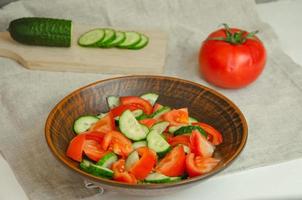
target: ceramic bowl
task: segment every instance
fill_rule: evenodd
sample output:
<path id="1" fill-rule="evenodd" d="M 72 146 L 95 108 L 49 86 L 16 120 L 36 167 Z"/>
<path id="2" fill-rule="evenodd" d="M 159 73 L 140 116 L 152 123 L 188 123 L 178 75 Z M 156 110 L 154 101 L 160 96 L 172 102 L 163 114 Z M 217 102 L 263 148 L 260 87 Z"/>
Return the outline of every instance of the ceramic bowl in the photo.
<path id="1" fill-rule="evenodd" d="M 173 191 L 178 191 L 192 186 L 216 174 L 230 165 L 243 149 L 247 139 L 248 130 L 246 121 L 242 113 L 236 105 L 226 97 L 214 90 L 196 83 L 185 80 L 170 77 L 141 75 L 142 76 L 127 76 L 98 81 L 78 89 L 67 96 L 56 105 L 49 115 L 45 127 L 45 134 L 48 145 L 54 156 L 58 159 L 67 167 L 83 178 L 106 189 L 134 195 L 142 195 L 146 196 L 166 194 Z M 158 103 L 175 108 L 187 107 L 191 116 L 211 125 L 218 129 L 223 135 L 223 143 L 216 147 L 215 156 L 221 158 L 221 162 L 209 173 L 197 177 L 191 178 L 174 183 L 164 184 L 142 184 L 132 185 L 105 179 L 91 175 L 81 170 L 78 163 L 67 157 L 65 153 L 69 143 L 75 134 L 72 130 L 73 123 L 79 116 L 87 114 L 96 114 L 107 111 L 106 97 L 110 95 L 123 96 L 135 95 L 137 96 L 149 92 L 153 92 L 159 94 Z"/>

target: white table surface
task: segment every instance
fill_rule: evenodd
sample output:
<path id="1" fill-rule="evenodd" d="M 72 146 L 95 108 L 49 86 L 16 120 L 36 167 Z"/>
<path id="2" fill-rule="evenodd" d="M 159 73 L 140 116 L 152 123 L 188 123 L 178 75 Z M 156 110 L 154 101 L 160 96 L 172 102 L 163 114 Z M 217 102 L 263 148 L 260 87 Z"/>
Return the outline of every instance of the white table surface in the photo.
<path id="1" fill-rule="evenodd" d="M 295 160 L 270 166 L 253 169 L 220 177 L 214 177 L 207 181 L 203 182 L 197 186 L 192 188 L 168 197 L 162 197 L 161 199 L 203 199 L 212 200 L 216 199 L 249 200 L 254 199 L 258 200 L 279 199 L 302 199 L 302 158 Z M 263 20 L 271 25 L 279 36 L 281 45 L 285 52 L 296 62 L 302 66 L 302 50 L 301 46 L 302 42 L 300 38 L 302 34 L 302 0 L 281 0 L 257 5 L 258 12 Z M 25 194 L 8 165 L 0 154 L 0 200 L 28 200 Z M 205 191 L 202 195 L 200 191 Z"/>

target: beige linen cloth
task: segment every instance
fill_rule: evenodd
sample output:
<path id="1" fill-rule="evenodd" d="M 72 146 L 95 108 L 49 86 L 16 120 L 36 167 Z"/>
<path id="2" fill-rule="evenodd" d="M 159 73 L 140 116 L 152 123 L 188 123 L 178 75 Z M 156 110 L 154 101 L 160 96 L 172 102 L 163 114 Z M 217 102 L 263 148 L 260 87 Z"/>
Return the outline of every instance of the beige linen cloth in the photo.
<path id="1" fill-rule="evenodd" d="M 170 75 L 194 81 L 205 85 L 209 85 L 199 77 L 197 58 L 200 45 L 202 40 L 221 23 L 226 23 L 249 30 L 260 30 L 259 37 L 263 40 L 268 52 L 268 58 L 266 67 L 263 73 L 255 83 L 246 88 L 239 90 L 224 90 L 214 87 L 234 101 L 245 114 L 249 127 L 249 135 L 246 148 L 235 162 L 226 170 L 219 174 L 224 174 L 277 163 L 301 157 L 302 153 L 302 69 L 280 50 L 276 36 L 269 26 L 260 21 L 255 9 L 255 3 L 251 0 L 217 0 L 213 1 L 199 0 L 91 0 L 84 1 L 76 0 L 27 0 L 9 4 L 0 10 L 0 30 L 4 31 L 10 21 L 16 18 L 27 16 L 38 16 L 62 18 L 68 18 L 80 23 L 94 24 L 98 26 L 111 26 L 131 28 L 149 28 L 160 29 L 167 32 L 169 36 L 168 51 L 166 62 L 165 75 Z M 87 198 L 96 200 L 95 191 L 84 188 L 82 179 L 68 170 L 51 155 L 44 138 L 44 124 L 48 114 L 55 104 L 66 95 L 80 86 L 102 79 L 116 75 L 31 71 L 24 68 L 12 60 L 0 58 L 0 150 L 12 168 L 19 182 L 30 199 L 54 199 L 58 200 Z M 115 195 L 110 199 L 117 199 L 123 196 Z M 177 194 L 169 198 L 176 198 Z"/>

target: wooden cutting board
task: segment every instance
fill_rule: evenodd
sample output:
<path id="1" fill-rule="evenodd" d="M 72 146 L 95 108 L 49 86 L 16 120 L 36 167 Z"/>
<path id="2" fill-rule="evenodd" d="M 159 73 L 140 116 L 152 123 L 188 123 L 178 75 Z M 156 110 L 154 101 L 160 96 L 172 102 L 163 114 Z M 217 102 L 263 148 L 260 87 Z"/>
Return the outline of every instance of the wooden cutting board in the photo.
<path id="1" fill-rule="evenodd" d="M 0 56 L 10 58 L 15 60 L 25 67 L 29 69 L 41 70 L 58 71 L 89 72 L 104 73 L 131 73 L 138 74 L 153 73 L 158 74 L 163 72 L 166 54 L 167 38 L 163 32 L 157 31 L 151 31 L 135 30 L 146 34 L 150 39 L 149 44 L 144 48 L 140 50 L 131 50 L 112 48 L 108 49 L 94 48 L 88 48 L 80 47 L 77 43 L 79 36 L 83 33 L 89 30 L 98 27 L 77 24 L 73 24 L 72 43 L 71 47 L 67 48 L 61 47 L 47 47 L 23 45 L 13 40 L 10 36 L 8 32 L 0 32 Z M 130 29 L 118 29 L 121 30 L 132 30 Z"/>

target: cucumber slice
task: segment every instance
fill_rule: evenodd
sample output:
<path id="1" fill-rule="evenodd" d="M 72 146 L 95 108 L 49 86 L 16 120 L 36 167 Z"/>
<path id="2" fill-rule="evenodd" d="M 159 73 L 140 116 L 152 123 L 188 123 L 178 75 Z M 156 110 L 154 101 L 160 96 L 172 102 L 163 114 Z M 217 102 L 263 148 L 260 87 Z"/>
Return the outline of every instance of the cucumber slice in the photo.
<path id="1" fill-rule="evenodd" d="M 138 120 L 139 117 L 144 114 L 143 110 L 139 109 L 133 111 L 131 111 L 137 120 Z M 116 121 L 119 121 L 120 116 L 118 116 L 114 118 Z"/>
<path id="2" fill-rule="evenodd" d="M 92 124 L 96 123 L 96 122 L 100 119 L 95 116 L 92 116 L 88 115 L 86 116 L 82 116 L 77 119 L 76 120 L 74 123 L 73 128 L 75 133 L 79 134 L 86 131 L 90 128 Z"/>
<path id="3" fill-rule="evenodd" d="M 141 124 L 142 127 L 145 133 L 148 134 L 150 130 L 149 129 L 147 126 Z"/>
<path id="4" fill-rule="evenodd" d="M 100 119 L 106 116 L 108 114 L 106 113 L 100 113 L 100 114 L 96 116 L 96 117 Z"/>
<path id="5" fill-rule="evenodd" d="M 195 126 L 189 125 L 190 126 L 185 126 L 181 127 L 175 131 L 174 131 L 173 135 L 174 134 L 175 136 L 178 135 L 189 133 L 192 133 L 193 130 L 197 130 L 199 132 L 205 137 L 207 137 L 207 133 L 200 127 L 199 126 Z"/>
<path id="6" fill-rule="evenodd" d="M 169 122 L 163 121 L 162 122 L 158 122 L 152 126 L 150 130 L 153 131 L 151 130 L 156 130 L 157 132 L 161 134 L 162 133 L 163 133 L 165 129 L 169 126 Z"/>
<path id="7" fill-rule="evenodd" d="M 141 39 L 139 43 L 132 47 L 130 48 L 132 49 L 136 49 L 136 50 L 144 48 L 149 43 L 149 39 L 146 35 L 142 34 L 141 35 Z"/>
<path id="8" fill-rule="evenodd" d="M 157 119 L 162 115 L 172 110 L 171 109 L 171 108 L 166 106 L 158 110 L 152 114 L 152 118 Z"/>
<path id="9" fill-rule="evenodd" d="M 139 43 L 141 39 L 141 35 L 139 33 L 131 31 L 127 31 L 125 32 L 126 38 L 122 43 L 121 43 L 116 47 L 123 48 L 129 48 L 133 47 Z"/>
<path id="10" fill-rule="evenodd" d="M 88 46 L 96 46 L 97 43 L 103 40 L 105 35 L 105 31 L 103 29 L 97 28 L 99 29 L 94 29 L 87 32 L 80 36 L 79 41 L 78 39 L 78 44 L 81 46 L 87 47 Z"/>
<path id="11" fill-rule="evenodd" d="M 139 160 L 139 155 L 137 151 L 133 151 L 128 157 L 125 163 L 125 166 L 126 170 L 130 170 L 133 165 Z"/>
<path id="12" fill-rule="evenodd" d="M 195 118 L 191 117 L 189 117 L 189 124 L 195 123 L 199 121 Z"/>
<path id="13" fill-rule="evenodd" d="M 143 110 L 139 109 L 132 111 L 133 114 L 136 118 L 142 115 L 143 114 L 144 114 Z"/>
<path id="14" fill-rule="evenodd" d="M 185 153 L 188 154 L 191 152 L 190 148 L 186 145 L 181 144 L 183 147 Z"/>
<path id="15" fill-rule="evenodd" d="M 174 133 L 174 132 L 184 126 L 170 126 L 168 130 L 170 133 Z"/>
<path id="16" fill-rule="evenodd" d="M 148 147 L 156 152 L 159 156 L 163 156 L 165 154 L 169 151 L 170 151 L 171 147 L 170 145 L 164 138 L 157 130 L 153 130 L 151 131 L 150 131 L 147 137 L 147 143 Z"/>
<path id="17" fill-rule="evenodd" d="M 120 117 L 119 122 L 121 132 L 128 138 L 132 140 L 137 141 L 145 139 L 147 137 L 147 133 L 146 132 L 142 126 L 135 118 L 135 117 L 131 111 L 129 110 L 125 110 Z"/>
<path id="18" fill-rule="evenodd" d="M 115 96 L 109 96 L 106 98 L 107 102 L 107 103 L 110 109 L 112 109 L 120 105 L 120 101 L 119 97 Z"/>
<path id="19" fill-rule="evenodd" d="M 106 45 L 111 43 L 115 38 L 116 37 L 115 34 L 115 30 L 111 29 L 104 29 L 105 34 L 104 39 L 98 42 L 97 45 L 99 47 L 106 47 Z"/>
<path id="20" fill-rule="evenodd" d="M 175 182 L 183 180 L 182 179 L 182 177 L 170 177 L 169 183 L 170 182 Z"/>
<path id="21" fill-rule="evenodd" d="M 138 148 L 147 146 L 147 142 L 145 141 L 140 141 L 132 143 L 133 150 L 134 149 L 138 149 Z"/>
<path id="22" fill-rule="evenodd" d="M 89 161 L 84 159 L 80 164 L 80 168 L 84 171 L 93 175 L 105 178 L 111 179 L 113 177 L 114 173 L 113 171 L 107 168 L 96 165 Z"/>
<path id="23" fill-rule="evenodd" d="M 150 118 L 150 116 L 145 114 L 144 112 L 142 115 L 136 117 L 136 118 L 138 121 L 141 120 L 145 119 Z"/>
<path id="24" fill-rule="evenodd" d="M 117 46 L 123 42 L 124 42 L 126 38 L 126 34 L 125 33 L 120 31 L 116 31 L 115 33 L 116 35 L 115 39 L 106 45 L 106 47 L 113 47 Z"/>
<path id="25" fill-rule="evenodd" d="M 145 182 L 152 183 L 169 183 L 179 181 L 181 180 L 181 177 L 171 177 L 164 175 L 160 173 L 155 172 L 150 174 L 145 178 Z"/>
<path id="26" fill-rule="evenodd" d="M 118 156 L 115 154 L 111 152 L 109 153 L 108 153 L 101 158 L 97 163 L 97 165 L 102 166 L 100 167 L 111 168 L 112 164 L 118 160 Z"/>
<path id="27" fill-rule="evenodd" d="M 159 96 L 158 94 L 154 93 L 147 93 L 140 96 L 140 97 L 148 101 L 153 106 L 157 100 Z"/>

